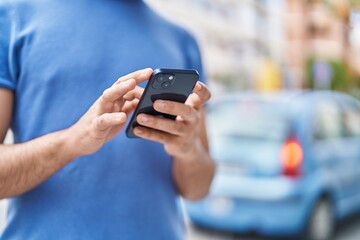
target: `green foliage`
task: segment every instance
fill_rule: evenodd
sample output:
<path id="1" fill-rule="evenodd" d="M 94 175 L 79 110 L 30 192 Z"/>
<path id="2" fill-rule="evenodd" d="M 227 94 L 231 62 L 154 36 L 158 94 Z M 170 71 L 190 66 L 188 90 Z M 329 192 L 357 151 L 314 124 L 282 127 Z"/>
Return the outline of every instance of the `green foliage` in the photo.
<path id="1" fill-rule="evenodd" d="M 328 89 L 345 92 L 359 99 L 360 99 L 360 76 L 356 76 L 350 73 L 349 69 L 345 61 L 338 60 L 319 60 L 327 63 L 331 66 L 332 72 L 332 76 L 331 81 L 328 87 Z M 318 89 L 316 86 L 313 71 L 313 65 L 319 59 L 313 58 L 309 58 L 306 64 L 306 87 L 312 89 Z"/>
<path id="2" fill-rule="evenodd" d="M 351 0 L 349 1 L 352 7 L 360 7 L 360 0 Z"/>
<path id="3" fill-rule="evenodd" d="M 348 92 L 351 88 L 351 82 L 349 76 L 347 67 L 345 63 L 345 62 L 338 60 L 320 60 L 321 61 L 326 63 L 329 64 L 332 70 L 332 74 L 329 86 L 328 87 L 329 89 L 334 90 Z M 314 78 L 313 67 L 316 62 L 319 61 L 318 59 L 312 58 L 311 58 L 307 61 L 306 68 L 306 79 L 307 87 L 311 88 L 315 88 L 316 84 L 315 83 L 316 79 Z"/>

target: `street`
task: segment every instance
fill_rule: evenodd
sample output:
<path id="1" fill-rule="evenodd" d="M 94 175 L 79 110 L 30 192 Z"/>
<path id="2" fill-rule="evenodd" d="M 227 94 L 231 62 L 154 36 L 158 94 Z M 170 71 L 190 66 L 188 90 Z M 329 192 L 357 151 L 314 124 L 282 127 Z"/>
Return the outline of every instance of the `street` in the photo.
<path id="1" fill-rule="evenodd" d="M 188 221 L 186 222 L 187 228 L 187 240 L 235 240 L 233 239 L 240 240 L 270 240 L 273 238 L 268 238 L 252 236 L 243 235 L 228 233 L 218 232 L 205 229 L 200 229 L 196 227 L 191 226 L 191 225 Z M 356 240 L 360 239 L 360 214 L 355 215 L 357 216 L 353 216 L 341 222 L 338 227 L 336 234 L 335 240 Z"/>

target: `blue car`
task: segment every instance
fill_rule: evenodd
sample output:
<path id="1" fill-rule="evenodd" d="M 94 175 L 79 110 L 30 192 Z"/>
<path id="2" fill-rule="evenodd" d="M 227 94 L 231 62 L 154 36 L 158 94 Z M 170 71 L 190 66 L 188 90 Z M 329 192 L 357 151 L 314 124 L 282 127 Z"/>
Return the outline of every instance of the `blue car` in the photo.
<path id="1" fill-rule="evenodd" d="M 322 240 L 331 239 L 334 233 L 335 225 L 338 220 L 360 210 L 360 102 L 353 98 L 344 94 L 328 91 L 286 92 L 272 94 L 246 93 L 224 97 L 210 104 L 207 122 L 212 156 L 217 164 L 217 171 L 208 197 L 201 201 L 185 203 L 191 223 L 204 227 L 242 233 L 255 232 L 261 235 L 274 236 L 301 236 L 301 239 Z"/>

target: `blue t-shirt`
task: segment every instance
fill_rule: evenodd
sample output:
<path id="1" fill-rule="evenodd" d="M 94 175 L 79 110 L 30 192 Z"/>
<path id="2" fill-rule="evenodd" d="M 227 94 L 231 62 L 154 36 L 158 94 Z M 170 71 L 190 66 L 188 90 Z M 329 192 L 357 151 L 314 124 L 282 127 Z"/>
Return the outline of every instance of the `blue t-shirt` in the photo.
<path id="1" fill-rule="evenodd" d="M 14 112 L 11 124 L 16 143 L 25 142 L 45 134 L 69 127 L 81 117 L 98 97 L 122 75 L 145 67 L 194 68 L 202 72 L 199 50 L 193 37 L 182 29 L 165 20 L 148 7 L 142 0 L 0 0 L 0 87 L 10 89 L 15 92 Z M 172 177 L 172 160 L 165 152 L 162 145 L 154 142 L 138 139 L 127 139 L 123 132 L 93 155 L 85 156 L 75 160 L 66 166 L 42 184 L 23 195 L 9 199 L 9 204 L 6 227 L 0 239 L 137 239 L 183 239 L 182 217 L 178 202 L 179 197 Z"/>

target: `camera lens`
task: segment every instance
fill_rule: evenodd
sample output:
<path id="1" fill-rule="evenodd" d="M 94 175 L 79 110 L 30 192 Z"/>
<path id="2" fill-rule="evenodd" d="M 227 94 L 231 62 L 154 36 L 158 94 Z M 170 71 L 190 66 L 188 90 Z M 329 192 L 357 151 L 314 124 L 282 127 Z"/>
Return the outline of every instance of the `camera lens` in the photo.
<path id="1" fill-rule="evenodd" d="M 165 76 L 161 75 L 157 77 L 156 81 L 161 82 L 165 80 Z"/>
<path id="2" fill-rule="evenodd" d="M 167 82 L 162 83 L 161 87 L 162 85 L 162 88 L 166 88 L 165 89 L 170 87 L 171 86 L 171 82 L 169 81 L 165 81 Z"/>

